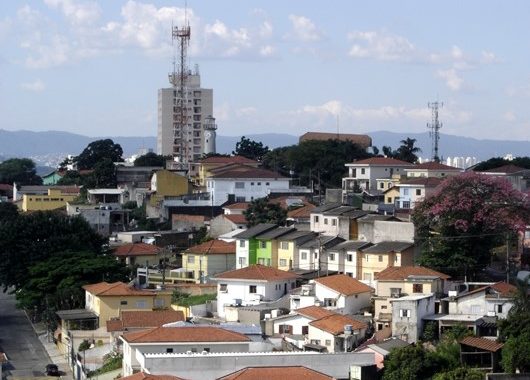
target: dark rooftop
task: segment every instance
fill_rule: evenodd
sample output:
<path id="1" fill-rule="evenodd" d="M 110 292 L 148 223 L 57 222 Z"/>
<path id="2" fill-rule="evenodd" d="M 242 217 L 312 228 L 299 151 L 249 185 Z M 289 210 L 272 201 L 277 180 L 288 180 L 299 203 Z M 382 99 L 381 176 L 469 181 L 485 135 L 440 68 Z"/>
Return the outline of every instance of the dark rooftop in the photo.
<path id="1" fill-rule="evenodd" d="M 377 253 L 396 252 L 400 252 L 404 250 L 413 246 L 414 244 L 409 242 L 391 241 L 385 241 L 376 244 L 370 247 L 363 249 L 363 253 Z"/>
<path id="2" fill-rule="evenodd" d="M 265 233 L 265 232 L 277 227 L 277 225 L 273 224 L 267 224 L 263 223 L 252 227 L 234 236 L 234 238 L 239 239 L 248 239 L 256 237 L 258 235 Z"/>
<path id="3" fill-rule="evenodd" d="M 283 235 L 287 234 L 291 232 L 296 231 L 295 228 L 289 227 L 277 227 L 279 228 L 272 229 L 265 232 L 264 233 L 257 236 L 255 238 L 259 240 L 268 240 L 275 239 Z"/>

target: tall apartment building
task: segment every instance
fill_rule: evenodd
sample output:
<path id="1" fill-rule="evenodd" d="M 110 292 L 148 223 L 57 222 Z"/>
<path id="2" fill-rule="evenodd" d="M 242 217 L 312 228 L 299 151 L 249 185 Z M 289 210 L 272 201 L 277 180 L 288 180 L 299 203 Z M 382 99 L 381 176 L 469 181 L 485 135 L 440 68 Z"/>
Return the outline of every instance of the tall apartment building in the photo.
<path id="1" fill-rule="evenodd" d="M 205 153 L 215 153 L 216 125 L 213 116 L 213 90 L 201 87 L 199 71 L 196 67 L 194 72 L 189 71 L 185 76 L 184 97 L 181 93 L 181 88 L 176 77 L 179 73 L 169 73 L 169 79 L 173 86 L 169 88 L 158 89 L 158 119 L 157 152 L 162 155 L 170 155 L 177 158 L 179 162 L 186 163 L 196 161 Z M 179 122 L 182 115 L 184 116 L 184 123 Z M 185 109 L 180 111 L 181 103 Z"/>

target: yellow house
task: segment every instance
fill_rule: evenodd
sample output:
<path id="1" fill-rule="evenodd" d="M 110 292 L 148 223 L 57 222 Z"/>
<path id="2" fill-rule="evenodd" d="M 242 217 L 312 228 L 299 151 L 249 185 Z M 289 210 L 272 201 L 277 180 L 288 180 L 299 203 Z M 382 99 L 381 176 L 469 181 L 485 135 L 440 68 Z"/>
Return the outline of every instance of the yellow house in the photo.
<path id="1" fill-rule="evenodd" d="M 168 308 L 171 306 L 171 292 L 167 291 L 143 290 L 139 290 L 121 282 L 110 283 L 104 282 L 82 286 L 85 291 L 85 309 L 92 311 L 99 317 L 99 326 L 105 326 L 106 322 L 113 318 L 119 318 L 121 311 L 128 310 L 150 310 Z"/>
<path id="2" fill-rule="evenodd" d="M 414 244 L 409 242 L 389 241 L 384 241 L 363 249 L 360 253 L 361 259 L 358 260 L 359 272 L 362 276 L 362 280 L 370 282 L 374 281 L 378 274 L 389 267 L 402 266 L 413 266 L 413 250 Z"/>
<path id="3" fill-rule="evenodd" d="M 236 246 L 234 241 L 230 243 L 220 240 L 210 240 L 210 241 L 191 247 L 182 253 L 182 265 L 184 270 L 189 273 L 189 278 L 193 278 L 196 283 L 205 283 L 216 274 L 235 269 L 236 265 Z"/>
<path id="4" fill-rule="evenodd" d="M 164 256 L 162 249 L 152 244 L 148 244 L 140 242 L 135 243 L 129 243 L 116 247 L 113 251 L 113 255 L 120 261 L 128 265 L 152 266 L 160 264 Z"/>
<path id="5" fill-rule="evenodd" d="M 49 188 L 47 194 L 34 195 L 30 194 L 24 194 L 22 198 L 22 211 L 37 211 L 52 210 L 65 207 L 67 202 L 71 202 L 79 196 L 80 191 L 80 187 L 63 187 L 61 188 Z"/>
<path id="6" fill-rule="evenodd" d="M 287 271 L 293 269 L 295 266 L 295 260 L 298 256 L 298 247 L 302 244 L 310 240 L 316 236 L 316 234 L 312 232 L 308 231 L 294 231 L 278 238 L 277 257 L 278 261 L 277 266 L 278 269 Z"/>
<path id="7" fill-rule="evenodd" d="M 374 296 L 375 318 L 377 330 L 390 326 L 392 314 L 392 306 L 391 299 L 409 295 L 420 294 L 435 294 L 435 298 L 439 298 L 444 293 L 444 283 L 450 276 L 425 267 L 417 266 L 402 266 L 400 267 L 390 267 L 379 273 L 376 277 L 377 282 L 376 295 Z"/>
<path id="8" fill-rule="evenodd" d="M 188 194 L 192 192 L 192 186 L 188 181 L 187 177 L 181 175 L 167 170 L 159 170 L 155 172 L 151 178 L 151 190 L 155 193 L 151 198 L 151 204 L 155 205 L 166 197 L 169 196 L 178 196 Z"/>
<path id="9" fill-rule="evenodd" d="M 387 204 L 395 204 L 396 198 L 400 198 L 400 193 L 399 188 L 398 186 L 394 186 L 384 191 L 384 203 Z"/>

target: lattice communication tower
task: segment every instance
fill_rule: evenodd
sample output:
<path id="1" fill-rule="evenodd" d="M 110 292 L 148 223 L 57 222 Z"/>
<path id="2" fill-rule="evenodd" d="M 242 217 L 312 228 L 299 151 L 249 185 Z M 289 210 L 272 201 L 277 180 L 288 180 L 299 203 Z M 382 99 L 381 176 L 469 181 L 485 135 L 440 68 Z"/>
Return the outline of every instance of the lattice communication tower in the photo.
<path id="1" fill-rule="evenodd" d="M 439 108 L 443 108 L 443 103 L 437 101 L 428 103 L 428 106 L 431 110 L 432 115 L 432 119 L 431 123 L 427 123 L 427 126 L 430 130 L 430 136 L 432 140 L 432 161 L 440 162 L 440 158 L 438 153 L 439 135 L 439 131 L 443 124 L 439 120 Z"/>

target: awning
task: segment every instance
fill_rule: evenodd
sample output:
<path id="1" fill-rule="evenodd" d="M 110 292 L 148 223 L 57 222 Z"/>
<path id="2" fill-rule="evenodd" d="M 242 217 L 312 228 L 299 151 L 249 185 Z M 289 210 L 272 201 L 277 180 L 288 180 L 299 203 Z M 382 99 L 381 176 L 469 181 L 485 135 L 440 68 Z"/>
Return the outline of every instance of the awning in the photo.
<path id="1" fill-rule="evenodd" d="M 60 310 L 56 312 L 56 313 L 61 320 L 69 321 L 70 320 L 78 320 L 99 319 L 98 315 L 93 312 L 89 310 L 83 309 L 73 309 L 71 310 Z"/>

